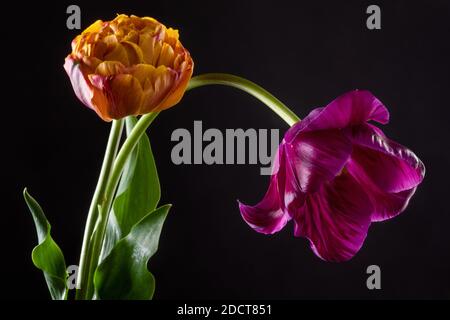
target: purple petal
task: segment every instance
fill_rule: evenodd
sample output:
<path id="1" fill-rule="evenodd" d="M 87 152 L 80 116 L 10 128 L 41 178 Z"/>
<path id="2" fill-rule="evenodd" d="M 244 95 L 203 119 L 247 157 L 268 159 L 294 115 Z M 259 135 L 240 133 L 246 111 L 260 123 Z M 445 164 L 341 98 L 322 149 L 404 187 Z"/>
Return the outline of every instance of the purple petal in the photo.
<path id="1" fill-rule="evenodd" d="M 283 228 L 290 219 L 289 215 L 285 214 L 279 204 L 277 185 L 276 178 L 272 178 L 269 189 L 261 202 L 254 206 L 248 206 L 238 201 L 241 214 L 248 225 L 256 231 L 265 234 L 272 234 L 277 232 Z"/>
<path id="2" fill-rule="evenodd" d="M 373 221 L 380 221 L 388 219 L 402 212 L 406 207 L 416 188 L 423 180 L 425 173 L 425 167 L 418 157 L 410 150 L 403 146 L 385 137 L 381 130 L 373 126 L 367 124 L 359 126 L 347 130 L 348 135 L 352 140 L 354 144 L 351 158 L 347 166 L 348 171 L 364 186 L 376 209 L 372 218 Z"/>
<path id="3" fill-rule="evenodd" d="M 303 133 L 297 136 L 295 140 L 290 144 L 286 144 L 286 154 L 295 172 L 301 191 L 306 193 L 315 192 L 320 188 L 322 184 L 333 179 L 344 167 L 351 154 L 352 148 L 350 140 L 343 134 L 341 130 L 333 129 L 335 130 L 327 130 Z"/>
<path id="4" fill-rule="evenodd" d="M 385 124 L 389 121 L 389 113 L 385 106 L 374 96 L 369 91 L 363 90 L 355 90 L 342 95 L 323 108 L 319 108 L 314 110 L 304 119 L 293 126 L 286 134 L 285 140 L 290 143 L 301 132 L 331 129 L 340 129 L 354 125 L 362 124 L 370 120 Z"/>
<path id="5" fill-rule="evenodd" d="M 309 239 L 313 251 L 321 258 L 327 261 L 333 261 L 337 262 L 349 260 L 359 251 L 365 239 L 371 220 L 371 216 L 373 208 L 369 199 L 361 187 L 352 176 L 344 172 L 330 182 L 323 185 L 320 191 L 308 195 L 306 199 L 303 207 L 294 218 L 295 222 L 295 235 L 305 237 Z"/>
<path id="6" fill-rule="evenodd" d="M 283 201 L 280 201 L 282 209 L 291 217 L 299 208 L 303 206 L 305 198 L 305 194 L 301 189 L 299 182 L 295 173 L 296 170 L 293 164 L 293 159 L 289 158 L 289 150 L 292 146 L 282 143 L 279 148 L 280 148 L 279 156 L 281 165 L 277 173 L 278 188 L 279 194 L 279 198 Z"/>
<path id="7" fill-rule="evenodd" d="M 291 218 L 284 209 L 284 200 L 280 201 L 285 198 L 285 189 L 284 182 L 291 177 L 286 176 L 285 172 L 284 149 L 282 143 L 279 148 L 273 165 L 272 174 L 269 187 L 263 199 L 256 206 L 248 206 L 238 201 L 241 214 L 243 218 L 251 228 L 258 232 L 266 234 L 272 234 L 277 232 L 282 229 Z M 281 189 L 279 183 L 281 181 Z"/>

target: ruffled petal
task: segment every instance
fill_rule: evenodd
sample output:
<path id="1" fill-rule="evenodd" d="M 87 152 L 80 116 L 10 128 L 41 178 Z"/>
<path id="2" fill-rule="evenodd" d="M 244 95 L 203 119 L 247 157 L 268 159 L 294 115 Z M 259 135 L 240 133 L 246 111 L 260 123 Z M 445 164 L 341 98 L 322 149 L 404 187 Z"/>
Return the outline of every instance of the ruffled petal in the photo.
<path id="1" fill-rule="evenodd" d="M 342 129 L 349 126 L 362 124 L 370 120 L 385 124 L 389 121 L 389 113 L 385 106 L 374 96 L 369 91 L 363 90 L 354 90 L 342 95 L 323 108 L 319 108 L 314 110 L 303 120 L 294 125 L 287 133 L 285 138 L 287 142 L 291 142 L 299 133 L 311 131 L 331 129 Z"/>
<path id="2" fill-rule="evenodd" d="M 298 212 L 294 218 L 295 224 L 295 235 L 305 237 L 309 239 L 311 247 L 315 254 L 324 260 L 339 262 L 351 259 L 360 249 L 366 237 L 371 221 L 371 215 L 373 208 L 370 201 L 365 193 L 355 179 L 349 173 L 344 172 L 333 180 L 323 185 L 321 189 L 316 193 L 308 194 L 304 205 Z"/>
<path id="3" fill-rule="evenodd" d="M 167 109 L 176 104 L 181 100 L 186 90 L 188 84 L 193 72 L 194 65 L 191 59 L 186 62 L 182 62 L 179 68 L 182 70 L 177 74 L 174 87 L 172 88 L 170 92 L 157 108 L 158 111 Z M 184 56 L 189 56 L 189 54 L 184 54 Z"/>
<path id="4" fill-rule="evenodd" d="M 352 155 L 347 167 L 349 171 L 367 191 L 376 209 L 372 218 L 373 221 L 379 221 L 388 219 L 402 212 L 406 207 L 416 188 L 423 180 L 425 173 L 425 168 L 423 163 L 412 151 L 401 145 L 389 139 L 377 128 L 368 124 L 347 129 L 348 135 L 354 144 Z"/>
<path id="5" fill-rule="evenodd" d="M 119 74 L 124 73 L 125 69 L 125 67 L 121 62 L 115 61 L 105 61 L 100 63 L 99 63 L 97 67 L 96 66 L 95 74 L 97 74 L 105 77 Z"/>
<path id="6" fill-rule="evenodd" d="M 320 188 L 322 184 L 333 179 L 344 167 L 351 154 L 352 146 L 350 140 L 339 130 L 336 129 L 332 130 L 328 130 L 300 133 L 292 143 L 286 144 L 286 149 L 287 157 L 290 161 L 295 172 L 301 191 L 306 193 L 315 192 Z"/>

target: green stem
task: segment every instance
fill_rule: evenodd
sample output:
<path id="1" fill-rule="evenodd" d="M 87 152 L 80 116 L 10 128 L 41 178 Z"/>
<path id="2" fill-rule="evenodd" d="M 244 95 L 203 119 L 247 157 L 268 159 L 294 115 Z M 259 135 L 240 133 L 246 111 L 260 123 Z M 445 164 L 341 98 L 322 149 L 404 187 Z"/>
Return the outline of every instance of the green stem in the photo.
<path id="1" fill-rule="evenodd" d="M 76 299 L 84 299 L 86 290 L 88 274 L 88 267 L 90 264 L 91 255 L 90 254 L 91 249 L 90 244 L 91 237 L 98 217 L 98 212 L 97 207 L 104 196 L 106 185 L 118 148 L 123 128 L 123 120 L 117 120 L 112 123 L 108 141 L 98 181 L 93 197 L 89 210 L 85 228 L 81 253 L 77 278 L 77 288 L 76 295 Z"/>
<path id="2" fill-rule="evenodd" d="M 209 73 L 193 77 L 189 83 L 188 90 L 207 85 L 224 85 L 234 87 L 248 93 L 258 99 L 265 104 L 291 126 L 300 121 L 300 118 L 279 100 L 263 88 L 256 84 L 250 81 L 240 77 L 228 74 L 216 73 Z"/>
<path id="3" fill-rule="evenodd" d="M 97 226 L 93 238 L 92 248 L 90 254 L 89 269 L 87 275 L 87 280 L 85 283 L 87 290 L 84 298 L 88 299 L 92 298 L 94 291 L 94 274 L 98 264 L 111 207 L 118 184 L 125 164 L 129 156 L 148 127 L 157 116 L 159 112 L 147 114 L 141 117 L 125 141 L 116 157 L 105 188 L 103 200 L 100 204 L 100 212 Z M 291 126 L 300 120 L 290 109 L 279 100 L 267 91 L 258 85 L 248 80 L 229 74 L 212 73 L 198 76 L 191 79 L 188 86 L 187 91 L 198 87 L 210 85 L 224 85 L 234 87 L 244 91 L 255 97 L 265 104 Z"/>
<path id="4" fill-rule="evenodd" d="M 92 298 L 94 291 L 94 274 L 99 262 L 99 258 L 101 253 L 103 241 L 106 230 L 110 210 L 114 197 L 115 192 L 118 184 L 125 164 L 130 154 L 148 127 L 157 116 L 159 112 L 147 114 L 141 117 L 123 144 L 115 160 L 105 189 L 104 198 L 100 206 L 99 222 L 94 234 L 92 248 L 91 257 L 88 275 L 86 298 L 88 299 Z"/>

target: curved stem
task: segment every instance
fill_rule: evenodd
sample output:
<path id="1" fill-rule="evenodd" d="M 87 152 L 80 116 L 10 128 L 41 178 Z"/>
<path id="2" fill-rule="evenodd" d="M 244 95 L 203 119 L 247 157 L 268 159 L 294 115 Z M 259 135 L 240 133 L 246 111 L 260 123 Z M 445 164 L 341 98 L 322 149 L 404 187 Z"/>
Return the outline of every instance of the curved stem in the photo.
<path id="1" fill-rule="evenodd" d="M 291 126 L 300 121 L 300 118 L 279 100 L 263 88 L 256 84 L 250 81 L 240 77 L 228 74 L 218 73 L 209 73 L 193 77 L 189 83 L 188 90 L 207 85 L 224 85 L 234 87 L 244 91 L 255 97 L 265 104 L 270 108 L 286 122 Z"/>
<path id="2" fill-rule="evenodd" d="M 91 255 L 90 254 L 90 242 L 91 238 L 98 216 L 97 204 L 101 201 L 105 191 L 107 182 L 118 148 L 123 128 L 123 120 L 112 121 L 111 128 L 106 149 L 105 154 L 100 173 L 99 178 L 93 197 L 89 210 L 85 228 L 77 278 L 77 288 L 76 295 L 76 299 L 84 299 L 85 295 L 88 275 L 87 272 L 89 268 Z"/>
<path id="3" fill-rule="evenodd" d="M 100 205 L 99 223 L 94 234 L 87 283 L 86 299 L 92 298 L 94 291 L 94 273 L 99 262 L 99 258 L 101 253 L 103 241 L 107 225 L 110 210 L 114 197 L 115 192 L 119 182 L 122 172 L 129 155 L 137 144 L 140 138 L 144 133 L 148 127 L 157 116 L 159 112 L 147 114 L 141 117 L 123 144 L 115 160 L 107 182 L 103 199 Z"/>

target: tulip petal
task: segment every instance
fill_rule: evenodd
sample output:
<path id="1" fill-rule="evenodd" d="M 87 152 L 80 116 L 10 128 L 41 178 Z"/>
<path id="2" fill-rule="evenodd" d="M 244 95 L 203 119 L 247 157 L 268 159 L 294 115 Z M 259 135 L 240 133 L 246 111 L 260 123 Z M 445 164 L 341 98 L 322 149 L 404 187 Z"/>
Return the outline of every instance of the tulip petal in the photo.
<path id="1" fill-rule="evenodd" d="M 104 55 L 104 60 L 109 61 L 117 61 L 128 67 L 130 64 L 128 58 L 127 50 L 120 43 L 116 43 L 116 44 L 111 45 L 110 51 Z"/>
<path id="2" fill-rule="evenodd" d="M 260 201 L 256 206 L 248 206 L 238 201 L 241 214 L 246 223 L 256 231 L 265 234 L 272 234 L 277 232 L 282 229 L 291 218 L 285 209 L 285 203 L 279 200 L 293 196 L 289 199 L 289 204 L 294 202 L 294 197 L 299 194 L 292 191 L 288 184 L 286 188 L 286 180 L 292 178 L 293 174 L 286 174 L 285 169 L 285 165 L 286 163 L 284 145 L 282 144 L 279 148 L 273 164 L 272 173 L 269 187 L 262 201 Z"/>
<path id="3" fill-rule="evenodd" d="M 289 215 L 285 214 L 280 205 L 279 198 L 279 194 L 277 180 L 276 176 L 272 176 L 269 188 L 262 201 L 254 206 L 248 206 L 238 201 L 241 214 L 248 225 L 256 231 L 265 234 L 272 234 L 277 232 L 283 228 L 290 219 Z"/>
<path id="4" fill-rule="evenodd" d="M 153 75 L 155 71 L 155 67 L 151 65 L 147 64 L 137 64 L 131 68 L 130 72 L 140 83 L 143 89 L 147 89 L 145 87 L 146 82 L 150 81 L 151 82 Z"/>
<path id="5" fill-rule="evenodd" d="M 154 51 L 155 49 L 156 37 L 146 33 L 144 33 L 140 35 L 139 40 L 139 45 L 142 50 L 144 62 L 147 64 L 152 64 L 155 53 Z"/>
<path id="6" fill-rule="evenodd" d="M 278 185 L 281 208 L 291 217 L 297 212 L 297 210 L 303 206 L 305 199 L 305 193 L 301 189 L 300 184 L 295 173 L 295 168 L 289 156 L 289 152 L 292 146 L 282 143 L 279 148 L 279 159 L 276 158 L 274 162 L 274 170 L 276 170 Z"/>
<path id="7" fill-rule="evenodd" d="M 128 115 L 136 115 L 140 107 L 142 95 L 142 90 L 141 86 L 139 82 L 136 78 L 131 75 L 127 74 L 120 74 L 113 77 L 111 81 L 111 92 L 110 92 L 113 96 L 113 100 L 115 103 L 110 110 L 111 116 L 112 118 L 116 119 L 124 117 Z"/>
<path id="8" fill-rule="evenodd" d="M 122 45 L 125 49 L 127 53 L 128 60 L 130 65 L 135 65 L 144 62 L 143 54 L 141 48 L 135 43 L 128 41 L 122 41 L 121 43 Z"/>
<path id="9" fill-rule="evenodd" d="M 294 125 L 287 133 L 285 139 L 289 142 L 293 140 L 301 132 L 331 129 L 341 129 L 349 126 L 362 124 L 370 120 L 385 124 L 389 121 L 389 113 L 385 106 L 374 96 L 369 91 L 363 90 L 354 90 L 338 97 L 324 108 L 319 108 L 314 110 L 303 120 Z"/>
<path id="10" fill-rule="evenodd" d="M 176 88 L 177 73 L 172 69 L 164 66 L 160 66 L 155 69 L 153 76 L 153 82 L 155 93 L 157 93 L 157 100 L 159 103 L 155 111 L 159 111 L 163 109 L 163 104 L 168 97 L 175 95 L 172 93 Z"/>
<path id="11" fill-rule="evenodd" d="M 360 249 L 366 237 L 371 221 L 371 215 L 373 208 L 369 199 L 361 187 L 352 176 L 347 173 L 343 173 L 331 181 L 323 185 L 319 191 L 308 195 L 303 206 L 298 212 L 294 218 L 295 224 L 295 235 L 308 238 L 315 254 L 324 260 L 337 262 L 346 261 L 352 258 Z"/>
<path id="12" fill-rule="evenodd" d="M 107 117 L 104 113 L 107 108 L 109 103 L 106 97 L 101 90 L 92 85 L 90 80 L 86 79 L 85 75 L 89 74 L 89 67 L 85 65 L 81 62 L 75 60 L 70 56 L 68 56 L 65 61 L 64 67 L 69 77 L 74 91 L 79 100 L 86 106 L 95 111 L 103 120 L 107 121 L 111 121 L 111 118 Z"/>
<path id="13" fill-rule="evenodd" d="M 171 93 L 171 89 L 174 87 L 174 83 L 176 76 L 175 72 L 171 69 L 167 68 L 164 66 L 159 66 L 152 72 L 150 81 L 145 80 L 143 88 L 144 88 L 143 97 L 140 113 L 144 113 L 160 111 L 162 103 Z"/>
<path id="14" fill-rule="evenodd" d="M 100 63 L 97 67 L 94 73 L 105 77 L 123 73 L 125 69 L 125 67 L 121 62 L 115 61 L 105 61 Z"/>
<path id="15" fill-rule="evenodd" d="M 90 75 L 90 80 L 94 87 L 104 92 L 104 95 L 108 97 L 109 104 L 109 108 L 102 110 L 103 118 L 115 119 L 119 119 L 129 115 L 136 115 L 140 107 L 142 96 L 142 89 L 138 80 L 130 74 L 120 74 L 112 76 Z"/>
<path id="16" fill-rule="evenodd" d="M 156 65 L 159 66 L 159 65 L 163 65 L 167 67 L 173 67 L 173 63 L 175 58 L 175 53 L 171 45 L 164 43 L 161 50 L 158 61 Z"/>
<path id="17" fill-rule="evenodd" d="M 92 106 L 91 100 L 93 96 L 93 91 L 92 87 L 89 82 L 85 78 L 83 73 L 80 68 L 81 68 L 81 63 L 77 61 L 70 57 L 67 57 L 65 61 L 64 67 L 66 72 L 70 78 L 72 86 L 76 95 L 81 102 L 89 108 L 94 109 L 93 104 Z"/>
<path id="18" fill-rule="evenodd" d="M 368 124 L 352 128 L 347 131 L 354 144 L 352 155 L 347 167 L 349 171 L 364 187 L 367 191 L 377 209 L 372 218 L 373 221 L 380 221 L 388 219 L 402 212 L 407 205 L 416 188 L 423 180 L 425 173 L 425 168 L 422 162 L 412 151 L 401 145 L 385 137 L 381 130 L 373 126 Z"/>
<path id="19" fill-rule="evenodd" d="M 99 32 L 103 26 L 104 24 L 105 23 L 101 20 L 98 20 L 93 23 L 81 33 L 83 34 Z"/>
<path id="20" fill-rule="evenodd" d="M 178 103 L 182 98 L 186 90 L 188 84 L 193 72 L 193 63 L 189 57 L 190 62 L 183 62 L 183 66 L 182 71 L 177 74 L 175 84 L 170 93 L 161 103 L 158 107 L 158 110 L 163 110 L 169 108 L 174 105 Z"/>
<path id="21" fill-rule="evenodd" d="M 294 141 L 286 146 L 287 150 L 287 156 L 290 160 L 295 171 L 302 192 L 314 192 L 318 190 L 322 184 L 333 179 L 344 167 L 351 154 L 352 146 L 350 140 L 339 130 L 335 129 L 333 130 L 327 130 L 311 132 L 307 132 L 299 134 Z"/>

